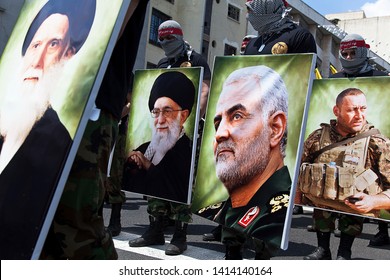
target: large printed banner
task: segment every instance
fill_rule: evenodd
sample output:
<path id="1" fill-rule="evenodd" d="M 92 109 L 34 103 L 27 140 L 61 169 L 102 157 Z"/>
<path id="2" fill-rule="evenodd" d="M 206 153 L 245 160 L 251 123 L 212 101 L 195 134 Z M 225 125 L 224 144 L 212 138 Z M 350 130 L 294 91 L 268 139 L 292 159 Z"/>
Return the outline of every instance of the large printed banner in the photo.
<path id="1" fill-rule="evenodd" d="M 302 130 L 304 122 L 305 105 L 309 95 L 314 74 L 315 54 L 310 54 L 300 55 L 278 55 L 223 57 L 216 57 L 214 67 L 198 165 L 196 176 L 192 211 L 201 216 L 218 222 L 233 232 L 251 236 L 258 240 L 264 240 L 271 246 L 287 249 L 288 235 L 291 219 L 290 197 L 294 196 L 293 188 L 299 168 L 297 157 L 300 153 Z"/>
<path id="2" fill-rule="evenodd" d="M 326 79 L 314 81 L 307 121 L 298 188 L 302 193 L 302 205 L 343 213 L 347 213 L 377 219 L 390 220 L 390 142 L 388 138 L 390 134 L 390 120 L 388 112 L 390 104 L 388 93 L 390 82 L 389 77 L 366 77 L 353 79 Z M 322 150 L 326 146 L 332 147 L 326 150 Z M 335 141 L 339 144 L 331 146 Z"/>
<path id="3" fill-rule="evenodd" d="M 99 0 L 37 0 L 25 2 L 13 31 L 2 56 L 0 67 L 0 239 L 0 259 L 34 259 L 38 258 L 64 187 L 71 166 L 87 122 L 91 115 L 96 95 L 130 1 L 116 0 L 109 1 Z"/>
<path id="4" fill-rule="evenodd" d="M 199 67 L 192 68 L 182 68 L 139 70 L 135 71 L 134 85 L 132 94 L 128 128 L 126 150 L 130 154 L 124 169 L 123 189 L 129 191 L 153 197 L 185 204 L 190 204 L 192 196 L 193 177 L 195 165 L 196 145 L 198 136 L 199 110 L 200 93 L 203 76 L 203 68 Z"/>

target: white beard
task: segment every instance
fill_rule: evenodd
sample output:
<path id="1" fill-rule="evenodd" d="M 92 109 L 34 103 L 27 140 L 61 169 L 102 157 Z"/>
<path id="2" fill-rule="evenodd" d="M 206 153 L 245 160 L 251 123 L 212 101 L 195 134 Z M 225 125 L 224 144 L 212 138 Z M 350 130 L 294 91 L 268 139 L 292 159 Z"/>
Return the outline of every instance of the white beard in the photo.
<path id="1" fill-rule="evenodd" d="M 19 74 L 18 80 L 11 85 L 6 92 L 6 96 L 1 105 L 0 112 L 0 133 L 4 140 L 2 148 L 0 152 L 0 174 L 24 142 L 36 122 L 40 120 L 43 115 L 50 105 L 50 92 L 55 89 L 53 83 L 58 77 L 57 73 L 62 67 L 52 67 L 49 72 L 45 72 L 44 77 L 41 72 L 34 75 L 40 77 L 37 82 L 27 81 L 22 81 Z"/>
<path id="2" fill-rule="evenodd" d="M 153 128 L 153 132 L 152 139 L 150 144 L 155 151 L 152 161 L 153 164 L 156 165 L 160 162 L 167 152 L 175 145 L 179 138 L 181 130 L 180 125 L 180 121 L 181 115 L 178 113 L 178 117 L 170 123 L 167 124 L 169 128 L 167 132 L 159 133 L 154 125 Z"/>

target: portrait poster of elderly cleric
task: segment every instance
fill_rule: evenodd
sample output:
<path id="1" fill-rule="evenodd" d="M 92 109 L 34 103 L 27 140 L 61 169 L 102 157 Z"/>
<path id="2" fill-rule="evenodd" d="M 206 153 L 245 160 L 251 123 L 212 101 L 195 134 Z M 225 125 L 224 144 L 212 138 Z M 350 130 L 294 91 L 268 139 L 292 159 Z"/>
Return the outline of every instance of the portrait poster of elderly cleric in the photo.
<path id="1" fill-rule="evenodd" d="M 300 54 L 298 55 L 274 55 L 252 56 L 217 57 L 214 64 L 213 75 L 196 177 L 192 211 L 197 214 L 217 222 L 246 237 L 261 239 L 272 247 L 287 249 L 289 224 L 291 220 L 288 208 L 297 166 L 297 157 L 306 101 L 309 94 L 314 73 L 315 54 Z"/>
<path id="2" fill-rule="evenodd" d="M 388 110 L 390 103 L 388 92 L 390 81 L 389 77 L 365 77 L 351 80 L 347 79 L 326 79 L 314 81 L 308 114 L 299 180 L 298 189 L 303 194 L 299 196 L 302 205 L 377 219 L 390 220 L 390 139 L 390 121 Z"/>
<path id="3" fill-rule="evenodd" d="M 191 68 L 183 68 L 136 70 L 135 75 L 129 117 L 126 148 L 128 154 L 123 177 L 123 186 L 124 190 L 166 200 L 187 204 L 191 202 L 199 116 L 199 107 L 200 87 L 203 75 L 203 67 L 195 67 Z"/>
<path id="4" fill-rule="evenodd" d="M 59 199 L 87 121 L 90 117 L 96 95 L 110 55 L 112 51 L 110 40 L 115 42 L 129 2 L 125 5 L 122 0 L 105 1 L 101 0 L 49 0 L 25 1 L 2 56 L 0 67 L 0 142 L 0 247 L 2 258 L 7 258 L 8 249 L 18 251 L 18 258 L 30 258 L 45 223 L 51 225 L 46 219 L 49 215 L 53 216 Z"/>

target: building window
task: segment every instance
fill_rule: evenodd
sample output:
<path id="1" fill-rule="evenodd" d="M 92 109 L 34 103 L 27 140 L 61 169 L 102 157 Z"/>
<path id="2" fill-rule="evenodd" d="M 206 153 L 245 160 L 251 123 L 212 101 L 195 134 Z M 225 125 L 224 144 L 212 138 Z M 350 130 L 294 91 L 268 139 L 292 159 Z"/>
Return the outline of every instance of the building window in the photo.
<path id="1" fill-rule="evenodd" d="M 237 51 L 237 48 L 234 47 L 230 45 L 226 44 L 225 43 L 224 51 L 224 55 L 236 55 Z"/>
<path id="2" fill-rule="evenodd" d="M 154 44 L 152 45 L 160 46 L 160 44 L 158 42 L 158 28 L 161 23 L 167 20 L 169 20 L 172 18 L 171 17 L 163 13 L 158 10 L 153 8 L 152 12 L 150 28 L 149 43 Z"/>
<path id="3" fill-rule="evenodd" d="M 239 21 L 240 19 L 240 10 L 239 8 L 234 6 L 230 4 L 228 4 L 228 17 L 236 21 Z"/>

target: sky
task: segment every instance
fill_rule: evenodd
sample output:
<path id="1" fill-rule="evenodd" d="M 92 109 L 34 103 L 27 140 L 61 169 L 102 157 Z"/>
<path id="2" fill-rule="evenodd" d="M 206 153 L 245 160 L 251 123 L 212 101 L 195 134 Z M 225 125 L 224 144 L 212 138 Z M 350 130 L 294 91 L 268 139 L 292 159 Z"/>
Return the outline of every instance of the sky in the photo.
<path id="1" fill-rule="evenodd" d="M 341 13 L 346 12 L 363 10 L 367 17 L 390 16 L 390 0 L 301 0 L 318 12 L 323 15 L 335 13 Z"/>

